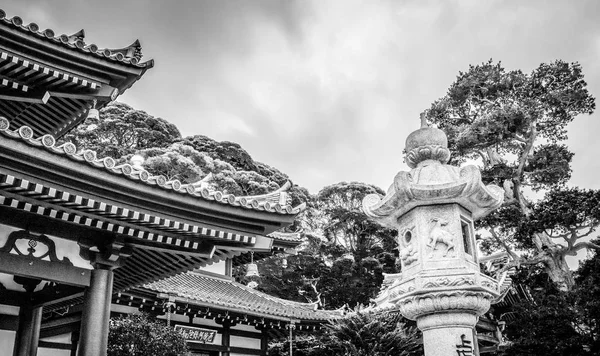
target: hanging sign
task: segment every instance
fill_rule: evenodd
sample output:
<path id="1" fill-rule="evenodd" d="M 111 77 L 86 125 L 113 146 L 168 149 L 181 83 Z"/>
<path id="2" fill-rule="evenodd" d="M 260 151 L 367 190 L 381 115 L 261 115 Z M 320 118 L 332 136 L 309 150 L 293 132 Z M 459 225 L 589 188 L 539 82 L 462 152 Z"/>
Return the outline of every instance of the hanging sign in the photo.
<path id="1" fill-rule="evenodd" d="M 213 343 L 217 332 L 216 330 L 203 329 L 199 328 L 180 325 L 175 325 L 175 330 L 179 331 L 186 340 L 192 342 L 209 343 Z"/>

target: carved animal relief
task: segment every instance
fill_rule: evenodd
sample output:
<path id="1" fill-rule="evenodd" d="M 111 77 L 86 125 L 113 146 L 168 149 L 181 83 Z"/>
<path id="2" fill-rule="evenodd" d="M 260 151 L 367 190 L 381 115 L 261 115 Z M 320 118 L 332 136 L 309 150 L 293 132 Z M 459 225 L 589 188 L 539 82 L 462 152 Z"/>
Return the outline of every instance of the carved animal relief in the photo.
<path id="1" fill-rule="evenodd" d="M 443 257 L 454 257 L 455 253 L 455 236 L 444 228 L 450 223 L 443 219 L 437 218 L 433 218 L 431 221 L 431 227 L 429 232 L 429 236 L 427 246 L 431 248 L 431 253 L 429 256 L 430 259 L 436 256 L 436 252 L 443 250 L 440 255 Z M 453 252 L 448 256 L 448 255 L 451 250 Z"/>

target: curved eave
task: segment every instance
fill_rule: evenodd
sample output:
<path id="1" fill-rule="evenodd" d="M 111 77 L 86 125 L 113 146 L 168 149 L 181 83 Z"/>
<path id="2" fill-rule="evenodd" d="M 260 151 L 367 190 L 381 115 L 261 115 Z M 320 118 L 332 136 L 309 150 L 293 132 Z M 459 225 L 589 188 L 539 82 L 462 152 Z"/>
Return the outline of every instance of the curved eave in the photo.
<path id="1" fill-rule="evenodd" d="M 324 321 L 332 319 L 336 316 L 334 312 L 314 309 L 314 304 L 295 302 L 275 297 L 248 287 L 223 276 L 209 274 L 205 272 L 189 272 L 141 286 L 145 290 L 169 295 L 179 302 L 190 305 L 196 305 L 204 307 L 221 308 L 237 313 L 269 318 L 275 320 L 289 321 L 291 319 L 301 321 Z"/>
<path id="2" fill-rule="evenodd" d="M 410 183 L 407 173 L 402 172 L 397 176 L 395 184 L 384 198 L 374 194 L 366 196 L 363 202 L 363 211 L 369 216 L 388 226 L 395 227 L 398 219 L 412 209 L 419 206 L 456 203 L 471 212 L 475 220 L 480 219 L 498 208 L 502 205 L 504 194 L 502 189 L 494 185 L 485 186 L 482 182 L 479 170 L 471 165 L 461 169 L 461 178 L 455 182 L 427 185 Z"/>
<path id="3" fill-rule="evenodd" d="M 0 25 L 17 33 L 25 40 L 30 41 L 34 41 L 47 49 L 52 49 L 57 48 L 71 52 L 75 55 L 88 57 L 86 59 L 99 59 L 111 64 L 135 68 L 141 68 L 150 67 L 153 65 L 152 61 L 141 62 L 136 58 L 127 57 L 122 55 L 118 56 L 109 49 L 101 48 L 94 44 L 86 44 L 82 39 L 74 40 L 70 40 L 67 35 L 55 35 L 54 30 L 48 29 L 42 31 L 38 25 L 34 23 L 26 25 L 20 17 L 16 16 L 9 19 L 6 16 L 5 12 L 0 9 Z"/>
<path id="4" fill-rule="evenodd" d="M 149 185 L 139 180 L 134 180 L 121 174 L 115 174 L 84 161 L 78 162 L 66 156 L 56 154 L 43 147 L 35 147 L 21 140 L 16 140 L 0 135 L 0 159 L 2 168 L 34 181 L 42 181 L 47 185 L 95 198 L 100 197 L 105 201 L 114 202 L 120 205 L 131 207 L 143 212 L 156 213 L 166 212 L 173 217 L 219 227 L 233 229 L 251 234 L 268 234 L 292 223 L 296 214 L 285 214 L 263 211 L 216 201 L 206 200 L 202 196 L 192 195 L 185 191 L 178 191 L 156 185 Z"/>
<path id="5" fill-rule="evenodd" d="M 59 42 L 34 34 L 22 29 L 7 25 L 4 20 L 0 20 L 0 37 L 4 39 L 3 45 L 16 54 L 41 63 L 47 63 L 61 70 L 78 74 L 104 83 L 113 85 L 119 89 L 119 94 L 123 93 L 142 77 L 146 71 L 154 66 L 155 61 L 151 60 L 134 65 L 93 54 L 83 49 L 76 48 L 70 48 Z"/>

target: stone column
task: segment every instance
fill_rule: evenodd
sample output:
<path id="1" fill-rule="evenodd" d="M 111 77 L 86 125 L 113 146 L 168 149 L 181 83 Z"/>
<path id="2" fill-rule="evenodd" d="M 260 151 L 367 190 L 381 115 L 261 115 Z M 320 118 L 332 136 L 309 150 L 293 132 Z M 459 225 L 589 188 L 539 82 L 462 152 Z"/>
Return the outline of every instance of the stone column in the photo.
<path id="1" fill-rule="evenodd" d="M 430 356 L 461 355 L 474 355 L 475 345 L 473 338 L 473 330 L 477 321 L 477 317 L 473 315 L 457 313 L 447 313 L 443 314 L 435 314 L 422 317 L 416 320 L 419 328 L 423 333 L 423 343 L 429 346 L 425 348 L 425 356 Z"/>
<path id="2" fill-rule="evenodd" d="M 111 269 L 99 264 L 91 273 L 90 286 L 85 293 L 80 333 L 78 347 L 78 356 L 107 356 L 108 326 L 109 321 L 113 280 L 113 273 Z"/>
<path id="3" fill-rule="evenodd" d="M 404 316 L 412 320 L 416 320 L 418 328 L 423 332 L 423 337 L 425 356 L 476 356 L 477 345 L 474 336 L 474 329 L 478 319 L 489 307 L 495 295 L 482 288 L 478 287 L 474 284 L 469 284 L 470 290 L 464 290 L 439 287 L 437 291 L 416 290 L 416 294 L 401 297 L 396 302 Z"/>

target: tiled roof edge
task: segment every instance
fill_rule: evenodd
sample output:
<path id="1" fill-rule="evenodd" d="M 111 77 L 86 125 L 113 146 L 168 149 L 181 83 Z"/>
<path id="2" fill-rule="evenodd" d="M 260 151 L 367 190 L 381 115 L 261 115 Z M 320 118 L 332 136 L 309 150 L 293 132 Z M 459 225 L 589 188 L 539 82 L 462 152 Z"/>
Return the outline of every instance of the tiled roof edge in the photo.
<path id="1" fill-rule="evenodd" d="M 0 23 L 19 30 L 23 32 L 29 33 L 40 39 L 45 40 L 51 43 L 86 54 L 116 62 L 140 68 L 151 68 L 154 64 L 153 59 L 145 62 L 140 62 L 142 57 L 141 50 L 141 45 L 137 39 L 132 45 L 121 49 L 116 49 L 100 48 L 94 44 L 86 44 L 84 41 L 85 32 L 81 30 L 71 36 L 64 34 L 60 35 L 56 35 L 52 29 L 40 30 L 40 27 L 34 22 L 24 26 L 24 21 L 18 16 L 14 16 L 9 19 L 4 10 L 0 9 Z"/>
<path id="2" fill-rule="evenodd" d="M 284 215 L 295 215 L 305 209 L 305 203 L 295 207 L 260 200 L 252 197 L 240 197 L 207 188 L 199 188 L 191 184 L 183 184 L 178 180 L 168 180 L 162 175 L 154 176 L 144 169 L 139 169 L 129 164 L 116 165 L 116 160 L 111 157 L 98 158 L 95 151 L 89 149 L 78 152 L 76 147 L 73 143 L 69 142 L 56 146 L 56 139 L 51 135 L 47 134 L 38 138 L 33 138 L 33 130 L 27 126 L 23 126 L 15 130 L 10 130 L 10 121 L 4 117 L 0 117 L 0 134 L 11 139 L 23 141 L 31 146 L 42 148 L 54 154 L 64 156 L 72 160 L 90 165 L 116 175 L 121 175 L 135 181 L 139 181 L 150 186 L 156 186 L 166 190 L 188 195 L 208 201 L 215 201 L 225 205 L 237 206 L 251 210 L 262 211 Z"/>
<path id="3" fill-rule="evenodd" d="M 238 305 L 235 307 L 244 309 L 248 308 L 248 311 L 253 311 L 279 317 L 294 318 L 303 318 L 306 320 L 329 320 L 340 316 L 338 311 L 314 309 L 314 304 L 291 301 L 276 297 L 267 294 L 253 289 L 234 281 L 214 278 L 201 272 L 199 273 L 194 273 L 194 277 L 213 280 L 217 280 L 221 283 L 225 283 L 271 302 L 278 303 L 289 308 L 294 308 L 297 315 L 293 315 L 273 310 L 267 310 L 257 309 L 251 310 L 250 306 Z M 208 301 L 183 292 L 175 291 L 171 289 L 167 289 L 162 286 L 156 285 L 171 279 L 168 278 L 161 281 L 142 285 L 143 288 L 157 292 L 164 293 L 168 293 L 177 297 L 201 303 L 211 303 L 223 307 L 231 307 L 230 303 L 219 300 Z M 173 277 L 175 279 L 180 278 L 186 273 Z"/>
<path id="4" fill-rule="evenodd" d="M 267 236 L 277 240 L 285 241 L 298 242 L 302 242 L 303 240 L 301 232 L 287 232 L 275 231 L 271 233 L 267 235 Z"/>

